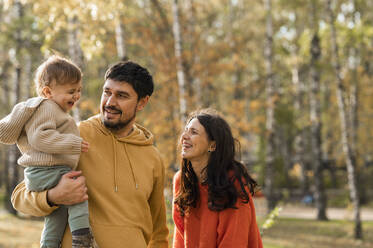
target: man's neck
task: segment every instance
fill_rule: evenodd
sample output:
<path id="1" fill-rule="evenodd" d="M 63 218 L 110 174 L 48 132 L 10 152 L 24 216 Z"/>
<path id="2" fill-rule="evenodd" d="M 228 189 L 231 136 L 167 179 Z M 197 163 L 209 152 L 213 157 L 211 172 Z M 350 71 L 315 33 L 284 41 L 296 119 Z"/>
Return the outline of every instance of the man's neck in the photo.
<path id="1" fill-rule="evenodd" d="M 134 129 L 133 125 L 135 124 L 131 123 L 129 124 L 125 127 L 122 129 L 113 131 L 112 129 L 111 132 L 118 138 L 122 138 L 127 136 L 131 134 Z"/>

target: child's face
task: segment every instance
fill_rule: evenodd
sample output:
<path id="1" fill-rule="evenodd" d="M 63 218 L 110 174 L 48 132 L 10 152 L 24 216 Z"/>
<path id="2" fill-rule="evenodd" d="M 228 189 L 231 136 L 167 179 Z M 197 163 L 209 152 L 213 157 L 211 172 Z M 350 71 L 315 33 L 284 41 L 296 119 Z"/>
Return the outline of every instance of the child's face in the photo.
<path id="1" fill-rule="evenodd" d="M 82 84 L 80 81 L 79 83 L 73 84 L 56 85 L 55 83 L 52 87 L 45 86 L 49 88 L 47 89 L 46 89 L 45 93 L 44 93 L 47 98 L 52 100 L 56 102 L 63 110 L 65 112 L 69 112 L 77 101 L 80 99 L 81 93 Z"/>

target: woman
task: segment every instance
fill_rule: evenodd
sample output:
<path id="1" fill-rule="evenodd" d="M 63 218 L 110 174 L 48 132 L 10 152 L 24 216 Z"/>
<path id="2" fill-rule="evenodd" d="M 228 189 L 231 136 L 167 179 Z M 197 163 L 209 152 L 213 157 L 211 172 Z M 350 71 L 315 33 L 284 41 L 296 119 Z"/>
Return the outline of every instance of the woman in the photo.
<path id="1" fill-rule="evenodd" d="M 182 160 L 181 171 L 178 171 L 174 177 L 174 192 L 173 217 L 175 224 L 173 247 L 178 248 L 186 247 L 197 248 L 233 247 L 238 248 L 248 247 L 258 248 L 263 246 L 256 220 L 254 205 L 251 197 L 257 184 L 250 176 L 243 165 L 235 159 L 235 142 L 229 126 L 226 121 L 222 118 L 213 109 L 205 109 L 191 114 L 180 140 L 182 148 Z"/>

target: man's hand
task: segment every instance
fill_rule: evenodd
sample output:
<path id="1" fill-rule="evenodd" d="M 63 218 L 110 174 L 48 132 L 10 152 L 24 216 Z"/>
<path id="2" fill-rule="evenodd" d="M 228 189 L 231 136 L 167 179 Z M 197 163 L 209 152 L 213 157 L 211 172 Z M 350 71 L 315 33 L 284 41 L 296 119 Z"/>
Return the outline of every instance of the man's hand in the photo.
<path id="1" fill-rule="evenodd" d="M 79 203 L 88 200 L 87 189 L 84 176 L 81 175 L 81 171 L 72 171 L 62 176 L 59 182 L 55 187 L 48 190 L 47 195 L 48 202 L 57 205 L 71 205 Z"/>

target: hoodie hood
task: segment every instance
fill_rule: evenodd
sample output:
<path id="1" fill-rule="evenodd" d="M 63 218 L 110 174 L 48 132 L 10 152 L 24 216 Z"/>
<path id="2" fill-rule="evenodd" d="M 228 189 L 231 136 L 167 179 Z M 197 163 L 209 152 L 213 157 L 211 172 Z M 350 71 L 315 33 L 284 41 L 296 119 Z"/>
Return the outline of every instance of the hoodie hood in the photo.
<path id="1" fill-rule="evenodd" d="M 114 191 L 118 193 L 118 170 L 119 165 L 117 151 L 121 143 L 123 144 L 123 148 L 127 158 L 128 158 L 129 166 L 136 190 L 137 190 L 139 186 L 137 177 L 135 174 L 133 161 L 136 161 L 136 157 L 131 156 L 132 152 L 129 152 L 129 150 L 138 149 L 133 147 L 144 146 L 153 146 L 153 136 L 150 131 L 141 126 L 137 124 L 133 124 L 133 130 L 128 136 L 119 138 L 115 137 L 113 133 L 109 129 L 104 126 L 99 114 L 88 119 L 86 122 L 92 124 L 94 128 L 98 129 L 101 132 L 106 136 L 110 136 L 112 147 L 113 152 L 114 150 L 114 172 L 113 176 L 114 182 Z"/>
<path id="2" fill-rule="evenodd" d="M 129 144 L 143 146 L 153 145 L 154 141 L 154 138 L 152 133 L 145 128 L 140 125 L 135 123 L 133 126 L 133 130 L 128 136 L 119 138 L 115 137 L 118 141 L 123 142 Z M 91 123 L 92 125 L 104 134 L 107 135 L 113 135 L 111 131 L 107 128 L 106 128 L 102 122 L 100 114 L 98 114 L 88 119 L 87 122 Z"/>

